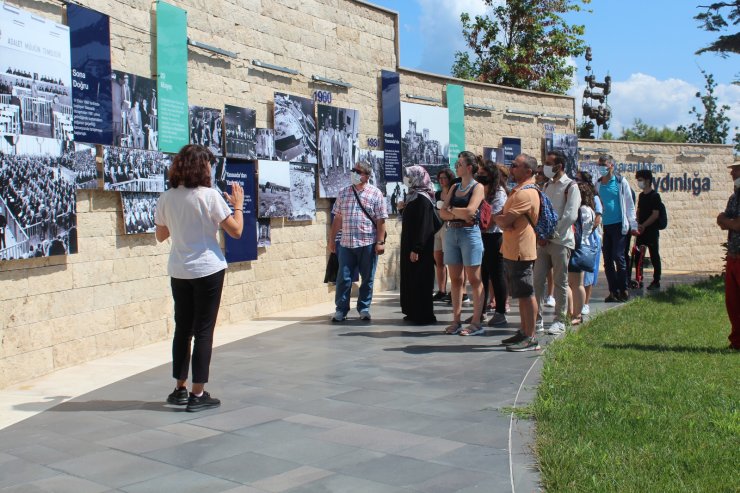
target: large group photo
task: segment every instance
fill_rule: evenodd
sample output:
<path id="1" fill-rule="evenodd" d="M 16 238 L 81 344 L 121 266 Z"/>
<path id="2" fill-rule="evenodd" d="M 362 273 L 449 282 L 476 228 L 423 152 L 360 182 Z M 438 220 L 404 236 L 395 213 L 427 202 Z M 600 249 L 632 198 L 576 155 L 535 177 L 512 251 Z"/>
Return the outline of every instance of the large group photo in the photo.
<path id="1" fill-rule="evenodd" d="M 355 110 L 335 107 L 318 104 L 318 115 L 319 129 L 318 133 L 319 145 L 319 179 L 320 183 L 319 198 L 336 198 L 340 190 L 349 184 L 351 170 L 357 158 L 359 141 L 359 112 Z"/>
<path id="2" fill-rule="evenodd" d="M 138 149 L 110 147 L 104 146 L 103 151 L 103 173 L 105 190 L 147 192 L 164 192 L 168 170 L 171 163 L 171 156 L 157 151 L 147 151 Z"/>
<path id="3" fill-rule="evenodd" d="M 226 105 L 224 112 L 224 126 L 225 156 L 243 159 L 253 159 L 257 158 L 256 145 L 256 110 L 252 109 Z"/>
<path id="4" fill-rule="evenodd" d="M 76 186 L 73 173 L 63 165 L 62 142 L 55 139 L 22 136 L 14 147 L 4 140 L 0 141 L 0 217 L 0 258 L 5 260 L 70 254 L 77 252 L 76 209 Z"/>
<path id="5" fill-rule="evenodd" d="M 222 149 L 222 117 L 221 110 L 199 106 L 190 106 L 189 112 L 190 130 L 190 144 L 198 144 L 208 148 L 215 156 L 220 156 L 223 154 Z"/>
<path id="6" fill-rule="evenodd" d="M 123 210 L 125 234 L 155 233 L 155 225 L 154 221 L 157 201 L 160 195 L 158 193 L 142 192 L 121 192 L 121 199 Z"/>

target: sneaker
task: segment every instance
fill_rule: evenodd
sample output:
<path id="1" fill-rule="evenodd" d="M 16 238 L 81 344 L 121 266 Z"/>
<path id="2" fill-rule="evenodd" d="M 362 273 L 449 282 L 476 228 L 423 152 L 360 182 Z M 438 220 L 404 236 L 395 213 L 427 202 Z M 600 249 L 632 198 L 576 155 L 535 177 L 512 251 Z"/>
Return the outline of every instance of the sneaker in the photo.
<path id="1" fill-rule="evenodd" d="M 462 298 L 462 306 L 464 306 L 468 307 L 471 305 L 471 301 L 468 295 L 466 294 L 464 294 Z"/>
<path id="2" fill-rule="evenodd" d="M 501 341 L 501 345 L 507 346 L 519 343 L 528 338 L 525 334 L 519 330 L 514 334 L 514 335 Z"/>
<path id="3" fill-rule="evenodd" d="M 537 322 L 536 320 L 535 327 L 536 333 L 544 333 L 545 329 L 544 328 L 544 321 L 542 320 L 538 320 Z"/>
<path id="4" fill-rule="evenodd" d="M 506 350 L 512 352 L 519 352 L 539 350 L 540 348 L 536 337 L 527 337 L 525 336 L 524 340 L 517 343 L 506 346 Z"/>
<path id="5" fill-rule="evenodd" d="M 371 320 L 371 315 L 369 311 L 370 310 L 365 309 L 365 310 L 360 311 L 360 319 L 368 321 Z"/>
<path id="6" fill-rule="evenodd" d="M 459 336 L 477 336 L 484 335 L 486 330 L 483 326 L 479 325 L 470 324 L 468 327 L 459 332 Z"/>
<path id="7" fill-rule="evenodd" d="M 488 322 L 488 326 L 492 326 L 491 327 L 507 325 L 508 322 L 506 317 L 504 313 L 494 312 L 493 316 L 491 318 Z"/>
<path id="8" fill-rule="evenodd" d="M 433 301 L 442 301 L 447 295 L 448 294 L 440 291 L 437 291 L 435 295 L 433 297 Z"/>
<path id="9" fill-rule="evenodd" d="M 443 302 L 448 303 L 446 304 L 451 304 L 451 293 L 447 292 L 441 300 Z"/>
<path id="10" fill-rule="evenodd" d="M 605 299 L 605 303 L 615 303 L 620 302 L 620 300 L 618 296 L 614 293 L 610 293 Z"/>
<path id="11" fill-rule="evenodd" d="M 559 335 L 565 332 L 565 325 L 563 322 L 559 321 L 554 321 L 547 330 L 547 334 L 552 335 Z"/>
<path id="12" fill-rule="evenodd" d="M 184 387 L 180 388 L 176 388 L 172 393 L 168 395 L 167 399 L 167 403 L 175 405 L 186 405 L 188 402 L 188 390 Z"/>
<path id="13" fill-rule="evenodd" d="M 346 314 L 345 314 L 341 311 L 337 310 L 335 313 L 331 318 L 332 323 L 333 322 L 343 322 L 346 318 Z"/>
<path id="14" fill-rule="evenodd" d="M 207 409 L 215 408 L 219 407 L 221 403 L 219 399 L 212 398 L 208 392 L 204 391 L 202 395 L 199 397 L 192 393 L 189 394 L 186 411 L 191 412 L 196 412 L 201 411 Z"/>
<path id="15" fill-rule="evenodd" d="M 584 305 L 581 312 L 581 315 L 589 315 L 590 313 L 590 309 L 589 305 Z"/>
<path id="16" fill-rule="evenodd" d="M 548 296 L 545 300 L 544 302 L 544 306 L 549 307 L 555 307 L 556 303 L 556 302 L 553 296 Z"/>
<path id="17" fill-rule="evenodd" d="M 630 296 L 628 291 L 621 291 L 617 296 L 617 300 L 621 302 L 625 302 L 629 301 Z"/>
<path id="18" fill-rule="evenodd" d="M 658 281 L 653 281 L 647 288 L 648 291 L 660 290 L 660 282 Z"/>

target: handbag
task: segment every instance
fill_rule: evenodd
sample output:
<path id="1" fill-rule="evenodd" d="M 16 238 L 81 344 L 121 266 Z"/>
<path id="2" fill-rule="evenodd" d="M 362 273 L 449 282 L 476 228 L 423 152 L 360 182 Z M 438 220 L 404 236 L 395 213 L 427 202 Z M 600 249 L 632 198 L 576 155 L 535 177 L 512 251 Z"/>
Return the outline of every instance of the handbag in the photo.
<path id="1" fill-rule="evenodd" d="M 375 221 L 369 214 L 362 204 L 354 186 L 351 186 L 351 187 L 356 198 L 357 202 L 361 209 L 367 217 L 370 220 L 377 233 L 377 225 Z M 385 242 L 387 238 L 387 230 L 384 235 L 383 242 Z"/>
<path id="2" fill-rule="evenodd" d="M 576 246 L 571 255 L 569 262 L 569 267 L 579 271 L 593 273 L 596 259 L 599 251 L 598 238 L 595 236 L 599 234 L 594 227 L 588 237 L 588 241 L 579 241 L 582 237 L 582 221 L 580 208 L 578 218 L 575 226 L 576 238 Z"/>
<path id="3" fill-rule="evenodd" d="M 324 283 L 335 284 L 337 276 L 338 270 L 338 258 L 336 253 L 330 253 L 327 263 L 325 274 Z"/>

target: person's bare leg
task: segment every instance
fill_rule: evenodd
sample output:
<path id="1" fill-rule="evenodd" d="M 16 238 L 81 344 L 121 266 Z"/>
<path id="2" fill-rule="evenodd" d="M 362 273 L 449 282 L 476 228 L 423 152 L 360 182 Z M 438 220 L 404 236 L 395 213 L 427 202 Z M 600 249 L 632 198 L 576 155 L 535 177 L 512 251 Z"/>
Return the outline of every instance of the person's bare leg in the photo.
<path id="1" fill-rule="evenodd" d="M 584 276 L 583 272 L 578 273 L 572 272 L 568 274 L 568 279 L 570 290 L 572 293 L 572 302 L 568 305 L 572 307 L 571 320 L 576 319 L 581 316 L 581 312 L 583 308 L 584 302 L 586 296 L 583 281 Z"/>
<path id="2" fill-rule="evenodd" d="M 483 297 L 483 287 L 481 277 L 481 270 L 480 265 L 476 266 L 465 266 L 464 270 L 467 278 L 470 283 L 472 291 L 474 310 L 472 321 L 473 325 L 480 325 L 481 321 Z"/>
<path id="3" fill-rule="evenodd" d="M 463 285 L 463 264 L 455 264 L 453 265 L 448 265 L 448 269 L 450 277 L 451 287 L 451 297 L 453 309 L 453 320 L 455 324 L 460 324 L 461 316 L 462 295 Z"/>
<path id="4" fill-rule="evenodd" d="M 434 255 L 436 274 L 437 285 L 440 292 L 445 293 L 447 292 L 447 270 L 443 260 L 444 258 L 444 254 L 443 250 L 437 250 L 439 251 L 434 251 Z"/>
<path id="5" fill-rule="evenodd" d="M 201 394 L 204 390 L 204 383 L 198 383 L 200 384 L 193 383 L 191 392 L 196 395 Z"/>
<path id="6" fill-rule="evenodd" d="M 533 337 L 535 334 L 535 321 L 537 310 L 537 303 L 534 296 L 523 298 L 518 298 L 521 323 L 521 329 L 524 334 L 529 337 Z"/>
<path id="7" fill-rule="evenodd" d="M 585 294 L 584 301 L 584 305 L 589 305 L 590 301 L 592 290 L 593 285 L 589 285 L 584 287 Z"/>

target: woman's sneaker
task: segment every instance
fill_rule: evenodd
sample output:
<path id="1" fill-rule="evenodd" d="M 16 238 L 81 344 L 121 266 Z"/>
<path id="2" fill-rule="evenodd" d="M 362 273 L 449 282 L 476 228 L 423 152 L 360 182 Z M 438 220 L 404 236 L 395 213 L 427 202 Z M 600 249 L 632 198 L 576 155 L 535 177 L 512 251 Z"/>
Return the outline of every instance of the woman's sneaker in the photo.
<path id="1" fill-rule="evenodd" d="M 447 295 L 448 294 L 440 291 L 437 291 L 435 295 L 433 297 L 433 301 L 443 301 Z"/>
<path id="2" fill-rule="evenodd" d="M 167 403 L 175 405 L 186 405 L 188 402 L 188 390 L 184 387 L 180 388 L 176 388 L 172 393 L 168 395 L 167 399 Z"/>
<path id="3" fill-rule="evenodd" d="M 212 398 L 208 392 L 204 391 L 202 395 L 199 397 L 192 393 L 189 394 L 186 411 L 191 412 L 196 412 L 201 411 L 207 409 L 215 408 L 219 407 L 221 403 L 219 399 Z"/>
<path id="4" fill-rule="evenodd" d="M 556 306 L 556 302 L 553 296 L 547 296 L 544 302 L 544 306 L 549 307 L 554 307 Z"/>
<path id="5" fill-rule="evenodd" d="M 488 326 L 493 327 L 498 326 L 502 326 L 507 325 L 508 321 L 504 313 L 495 312 L 491 318 L 488 322 Z"/>
<path id="6" fill-rule="evenodd" d="M 583 306 L 581 313 L 581 315 L 589 315 L 590 313 L 590 308 L 587 304 Z"/>

